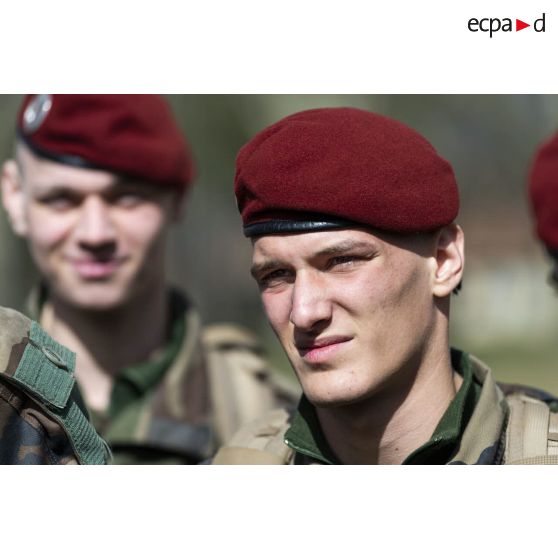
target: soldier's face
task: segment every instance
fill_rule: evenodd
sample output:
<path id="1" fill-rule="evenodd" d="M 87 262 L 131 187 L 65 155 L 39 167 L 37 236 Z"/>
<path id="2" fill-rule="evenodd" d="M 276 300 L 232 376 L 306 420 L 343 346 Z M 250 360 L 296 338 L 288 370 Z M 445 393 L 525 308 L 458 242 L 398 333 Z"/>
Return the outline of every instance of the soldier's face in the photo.
<path id="1" fill-rule="evenodd" d="M 420 354 L 432 333 L 438 310 L 434 301 L 435 296 L 451 293 L 450 284 L 440 291 L 438 280 L 440 261 L 434 246 L 435 236 L 406 237 L 395 239 L 356 229 L 259 237 L 254 243 L 252 273 L 258 283 L 267 317 L 285 350 L 306 395 L 315 405 L 324 406 L 345 404 L 362 400 L 384 388 L 401 383 L 401 375 Z"/>
<path id="2" fill-rule="evenodd" d="M 37 158 L 26 149 L 20 148 L 19 185 L 3 187 L 4 199 L 14 230 L 27 238 L 33 258 L 53 294 L 71 304 L 81 308 L 102 310 L 118 307 L 163 279 L 165 233 L 172 212 L 173 194 L 136 182 L 123 180 L 115 174 L 99 170 L 82 169 Z"/>

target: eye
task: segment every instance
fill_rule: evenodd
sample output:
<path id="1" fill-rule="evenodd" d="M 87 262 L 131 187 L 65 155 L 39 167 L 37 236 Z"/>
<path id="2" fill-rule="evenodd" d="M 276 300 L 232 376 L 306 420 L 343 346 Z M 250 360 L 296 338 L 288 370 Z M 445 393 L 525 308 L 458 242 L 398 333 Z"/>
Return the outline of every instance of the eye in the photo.
<path id="1" fill-rule="evenodd" d="M 131 194 L 128 194 L 117 197 L 117 201 L 118 205 L 126 207 L 132 207 L 137 205 L 143 201 L 141 197 L 137 195 Z"/>
<path id="2" fill-rule="evenodd" d="M 128 208 L 132 208 L 144 202 L 147 197 L 136 192 L 123 192 L 115 195 L 111 202 L 121 207 Z"/>
<path id="3" fill-rule="evenodd" d="M 354 267 L 358 263 L 365 261 L 365 258 L 354 255 L 346 255 L 342 256 L 337 256 L 330 259 L 329 260 L 327 265 L 328 269 L 346 269 Z"/>
<path id="4" fill-rule="evenodd" d="M 280 285 L 292 282 L 294 279 L 294 274 L 290 271 L 286 269 L 277 269 L 257 278 L 256 280 L 260 289 L 267 289 L 279 286 Z"/>
<path id="5" fill-rule="evenodd" d="M 75 207 L 79 204 L 79 200 L 67 194 L 56 194 L 47 196 L 39 200 L 41 204 L 42 204 L 55 211 L 63 211 L 71 209 Z"/>

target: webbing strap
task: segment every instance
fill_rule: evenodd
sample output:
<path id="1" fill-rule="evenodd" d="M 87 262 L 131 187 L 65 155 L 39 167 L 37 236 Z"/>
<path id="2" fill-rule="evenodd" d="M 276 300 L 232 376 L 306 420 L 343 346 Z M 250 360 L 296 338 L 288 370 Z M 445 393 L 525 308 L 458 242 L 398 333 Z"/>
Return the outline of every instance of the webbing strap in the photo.
<path id="1" fill-rule="evenodd" d="M 511 462 L 505 463 L 508 465 L 553 465 L 558 464 L 558 455 L 543 455 L 534 457 L 521 459 Z"/>
<path id="2" fill-rule="evenodd" d="M 90 465 L 95 465 L 106 464 L 112 457 L 109 447 L 105 441 L 100 437 L 92 425 L 83 413 L 74 399 L 72 399 L 70 406 L 64 413 L 55 413 L 60 419 L 63 425 L 69 434 L 80 463 Z"/>
<path id="3" fill-rule="evenodd" d="M 506 436 L 506 450 L 505 463 L 510 464 L 537 464 L 558 463 L 558 456 L 549 454 L 554 452 L 549 450 L 553 439 L 558 433 L 558 420 L 555 414 L 550 412 L 548 405 L 543 402 L 521 394 L 515 394 L 506 398 L 510 408 L 510 416 Z"/>
<path id="4" fill-rule="evenodd" d="M 528 458 L 547 454 L 548 432 L 550 411 L 547 405 L 530 400 L 525 402 L 524 442 L 524 458 Z"/>
<path id="5" fill-rule="evenodd" d="M 25 349 L 21 360 L 13 376 L 13 380 L 25 387 L 28 391 L 46 404 L 45 410 L 60 423 L 68 434 L 79 462 L 83 464 L 105 464 L 110 458 L 110 451 L 106 443 L 98 434 L 78 405 L 75 398 L 71 398 L 71 393 L 75 383 L 73 373 L 75 366 L 75 354 L 52 339 L 36 322 L 32 322 L 29 335 L 29 342 Z"/>
<path id="6" fill-rule="evenodd" d="M 558 413 L 552 412 L 550 414 L 549 426 L 548 441 L 548 455 L 558 456 Z"/>
<path id="7" fill-rule="evenodd" d="M 72 372 L 75 366 L 75 354 L 55 341 L 44 332 L 36 322 L 32 322 L 29 337 L 29 342 L 24 351 L 23 357 L 13 377 L 18 382 L 28 388 L 42 400 L 49 405 L 61 410 L 66 406 L 75 382 Z"/>
<path id="8" fill-rule="evenodd" d="M 549 440 L 556 441 L 558 441 L 558 413 L 551 413 L 550 415 L 549 426 Z"/>

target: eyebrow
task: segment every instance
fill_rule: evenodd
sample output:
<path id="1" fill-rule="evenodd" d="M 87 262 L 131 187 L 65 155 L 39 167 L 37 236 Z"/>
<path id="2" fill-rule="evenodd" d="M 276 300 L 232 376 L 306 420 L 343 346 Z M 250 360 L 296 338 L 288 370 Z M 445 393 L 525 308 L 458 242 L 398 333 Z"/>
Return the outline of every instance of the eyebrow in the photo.
<path id="1" fill-rule="evenodd" d="M 319 250 L 311 256 L 312 258 L 336 255 L 348 252 L 354 250 L 375 250 L 375 246 L 371 242 L 348 240 L 331 245 Z M 250 271 L 252 276 L 255 278 L 260 275 L 267 272 L 278 268 L 279 267 L 287 265 L 284 261 L 277 259 L 272 259 L 261 263 L 257 263 L 253 264 Z"/>
<path id="2" fill-rule="evenodd" d="M 368 250 L 375 249 L 375 247 L 372 243 L 364 241 L 346 240 L 348 241 L 342 241 L 338 243 L 327 246 L 314 254 L 314 257 L 329 256 L 354 250 L 366 249 Z"/>

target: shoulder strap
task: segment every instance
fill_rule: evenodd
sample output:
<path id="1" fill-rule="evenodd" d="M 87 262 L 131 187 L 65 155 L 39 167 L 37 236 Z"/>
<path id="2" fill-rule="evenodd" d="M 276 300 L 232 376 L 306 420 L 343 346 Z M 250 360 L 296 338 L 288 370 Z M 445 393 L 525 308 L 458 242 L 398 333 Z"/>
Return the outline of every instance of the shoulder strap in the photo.
<path id="1" fill-rule="evenodd" d="M 85 464 L 105 464 L 110 460 L 111 454 L 107 444 L 98 434 L 84 413 L 73 395 L 75 380 L 73 374 L 75 366 L 75 354 L 52 339 L 36 322 L 32 322 L 28 342 L 20 362 L 13 376 L 13 380 L 23 386 L 45 403 L 50 415 L 60 423 L 69 435 L 80 463 Z"/>
<path id="2" fill-rule="evenodd" d="M 283 465 L 290 464 L 295 452 L 284 443 L 284 435 L 290 425 L 290 413 L 283 409 L 279 409 L 271 412 L 264 418 L 246 425 L 238 431 L 228 444 L 219 450 L 213 460 L 211 464 L 222 465 L 254 464 L 261 465 L 267 464 L 274 465 Z"/>
<path id="3" fill-rule="evenodd" d="M 18 313 L 5 309 L 0 309 L 0 373 L 8 384 L 14 386 L 34 402 L 42 414 L 53 420 L 61 427 L 79 462 L 85 464 L 105 464 L 110 458 L 110 451 L 104 441 L 99 436 L 80 407 L 77 399 L 74 374 L 75 355 L 48 335 L 36 322 L 32 322 Z"/>
<path id="4" fill-rule="evenodd" d="M 514 393 L 506 397 L 510 412 L 506 435 L 506 447 L 504 459 L 505 464 L 558 464 L 558 413 L 552 412 L 547 403 L 522 393 Z"/>
<path id="5" fill-rule="evenodd" d="M 248 331 L 238 326 L 229 324 L 216 324 L 205 328 L 202 335 L 207 361 L 214 418 L 214 425 L 220 444 L 227 442 L 240 427 L 264 415 L 272 409 L 295 404 L 298 398 L 297 390 L 279 379 L 278 373 L 274 372 L 262 355 L 262 349 L 257 339 Z"/>

